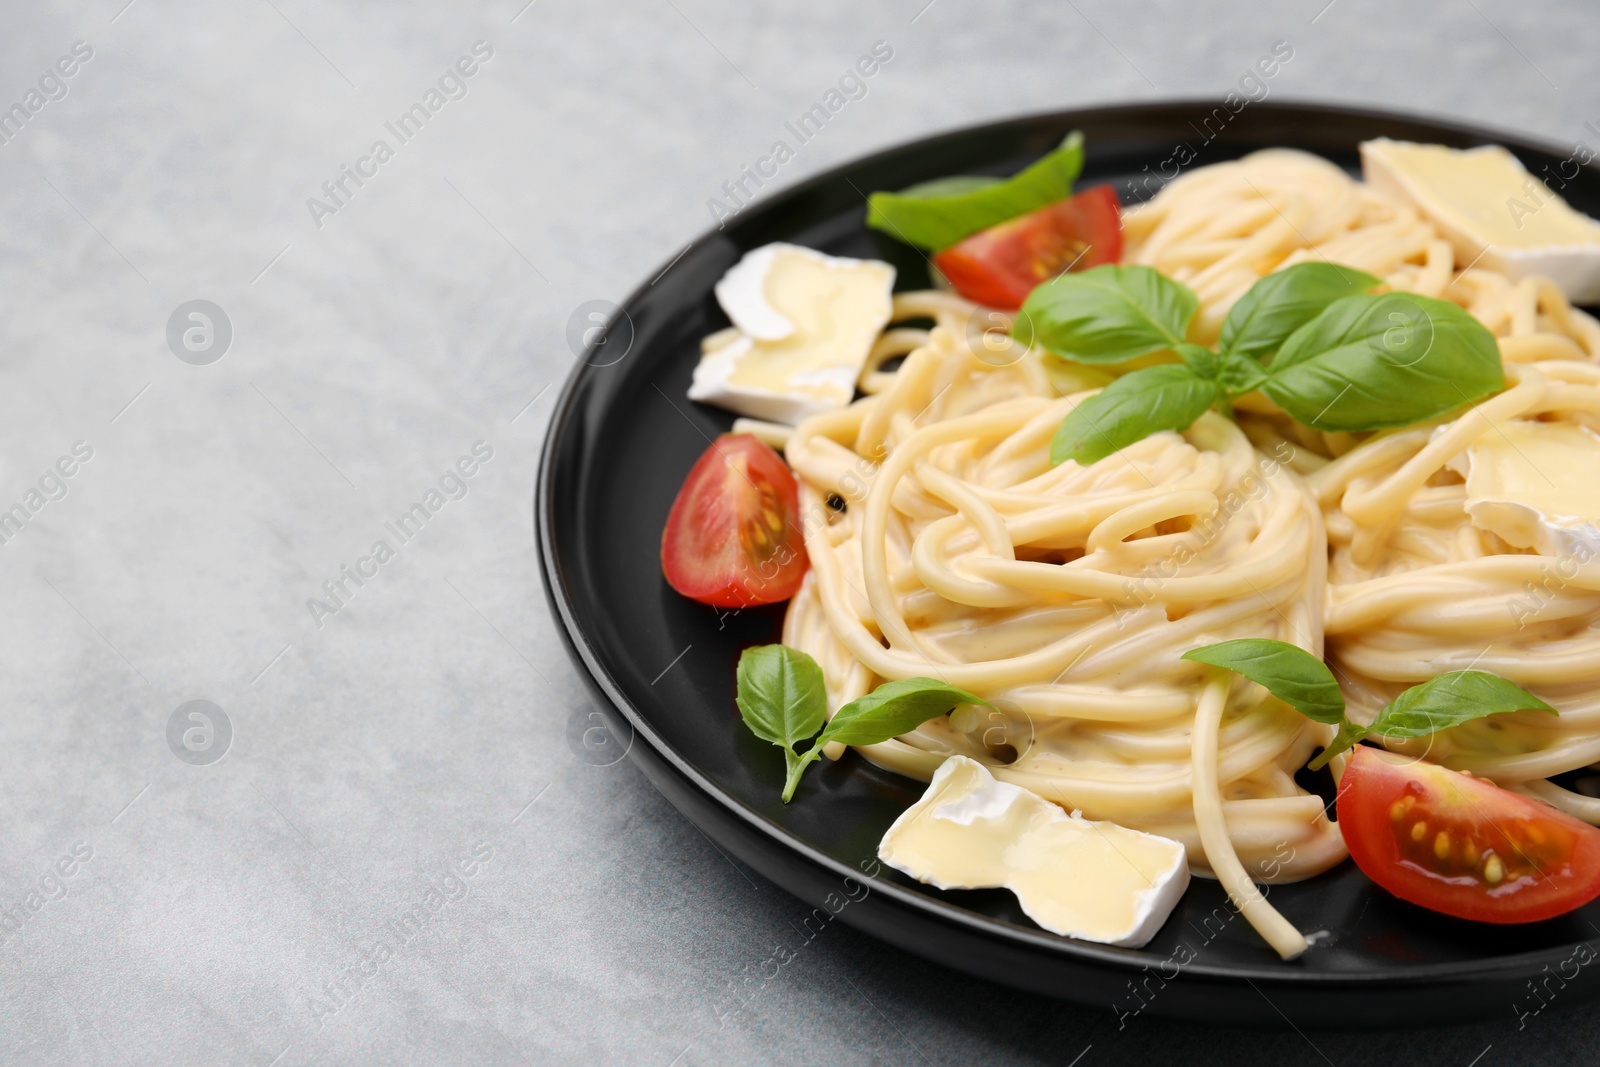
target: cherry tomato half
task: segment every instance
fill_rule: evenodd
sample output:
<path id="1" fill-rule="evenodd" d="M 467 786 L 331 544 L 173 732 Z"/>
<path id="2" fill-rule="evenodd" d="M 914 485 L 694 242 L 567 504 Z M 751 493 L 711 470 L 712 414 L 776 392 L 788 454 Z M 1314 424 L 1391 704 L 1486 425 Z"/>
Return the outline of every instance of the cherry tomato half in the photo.
<path id="1" fill-rule="evenodd" d="M 1459 772 L 1358 745 L 1341 778 L 1337 798 L 1337 819 L 1352 858 L 1367 876 L 1394 895 L 1428 909 L 1470 920 L 1502 924 L 1532 922 L 1563 914 L 1600 895 L 1600 831 L 1544 803 Z"/>
<path id="2" fill-rule="evenodd" d="M 746 607 L 785 601 L 797 591 L 808 565 L 800 522 L 797 483 L 791 470 L 773 449 L 752 435 L 727 435 L 717 438 L 691 469 L 671 508 L 662 538 L 662 567 L 668 583 L 681 594 L 706 604 L 722 607 Z"/>
<path id="3" fill-rule="evenodd" d="M 1030 292 L 1038 285 L 1066 271 L 1078 271 L 1119 261 L 1123 249 L 1119 199 L 1110 185 L 1100 185 L 975 234 L 936 255 L 933 262 L 962 296 L 984 305 L 1009 310 L 1019 308 Z"/>

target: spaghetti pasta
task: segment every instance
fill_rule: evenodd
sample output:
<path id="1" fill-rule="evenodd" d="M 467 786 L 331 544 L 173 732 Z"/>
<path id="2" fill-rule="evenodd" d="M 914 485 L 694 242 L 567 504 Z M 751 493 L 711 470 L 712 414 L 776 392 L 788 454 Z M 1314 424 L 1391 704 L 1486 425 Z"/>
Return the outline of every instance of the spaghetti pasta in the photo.
<path id="1" fill-rule="evenodd" d="M 973 309 L 955 297 L 917 293 L 896 303 L 897 317 L 931 313 L 937 323 L 883 391 L 840 413 L 809 418 L 790 436 L 786 454 L 802 482 L 802 511 L 811 517 L 806 545 L 814 567 L 786 617 L 784 643 L 809 653 L 823 666 L 833 707 L 867 693 L 880 680 L 930 675 L 985 696 L 1001 711 L 932 722 L 911 735 L 863 749 L 876 762 L 926 779 L 949 754 L 967 754 L 988 763 L 996 775 L 1086 814 L 1178 838 L 1205 870 L 1191 768 L 1194 717 L 1203 668 L 1177 658 L 1196 644 L 1247 636 L 1275 637 L 1320 652 L 1324 545 L 1317 508 L 1299 480 L 1254 450 L 1237 426 L 1210 414 L 1185 434 L 1161 433 L 1088 468 L 1049 463 L 1049 437 L 1082 394 L 1058 397 L 1035 353 L 997 367 L 973 350 L 965 324 Z M 1342 859 L 1343 845 L 1317 799 L 1291 778 L 1328 733 L 1255 687 L 1240 681 L 1219 729 L 1217 762 L 1222 816 L 1243 862 L 1259 870 L 1276 858 L 1275 881 L 1307 877 Z"/>
<path id="2" fill-rule="evenodd" d="M 1329 656 L 1355 719 L 1364 721 L 1408 685 L 1475 664 L 1523 685 L 1560 708 L 1560 720 L 1532 713 L 1503 714 L 1390 747 L 1492 777 L 1597 822 L 1600 802 L 1548 783 L 1549 776 L 1600 761 L 1600 559 L 1557 559 L 1511 546 L 1473 525 L 1452 459 L 1508 419 L 1600 425 L 1600 327 L 1549 283 L 1458 263 L 1449 241 L 1413 209 L 1305 153 L 1273 150 L 1188 173 L 1126 217 L 1126 262 L 1151 266 L 1193 287 L 1201 300 L 1189 340 L 1213 342 L 1231 305 L 1266 273 L 1321 259 L 1376 274 L 1390 287 L 1457 303 L 1498 336 L 1511 388 L 1448 421 L 1378 434 L 1320 433 L 1294 422 L 1256 393 L 1240 401 L 1238 422 L 1210 411 L 1183 433 L 1159 432 L 1087 466 L 1051 463 L 1050 440 L 1065 416 L 1109 376 L 994 340 L 976 324 L 997 315 L 944 292 L 902 293 L 858 383 L 865 396 L 844 410 L 808 418 L 781 440 L 797 477 L 811 569 L 787 613 L 782 640 L 821 664 L 832 710 L 891 680 L 928 675 L 985 697 L 995 710 L 968 708 L 861 751 L 878 764 L 927 780 L 949 755 L 963 754 L 1070 810 L 1181 840 L 1195 868 L 1218 876 L 1246 918 L 1286 958 L 1306 944 L 1251 884 L 1312 877 L 1346 857 L 1341 831 L 1294 775 L 1335 730 L 1305 718 L 1255 684 L 1179 658 L 1199 645 L 1245 637 L 1275 638 Z"/>
<path id="3" fill-rule="evenodd" d="M 1544 278 L 1513 279 L 1470 263 L 1457 267 L 1449 242 L 1411 207 L 1355 181 L 1324 160 L 1304 153 L 1275 150 L 1194 172 L 1128 217 L 1129 260 L 1158 267 L 1196 287 L 1202 300 L 1196 329 L 1213 336 L 1231 304 L 1264 273 L 1312 258 L 1374 272 L 1392 287 L 1458 303 L 1497 335 L 1512 387 L 1450 423 L 1373 435 L 1367 440 L 1306 430 L 1259 405 L 1244 427 L 1259 447 L 1298 445 L 1296 460 L 1325 513 L 1331 553 L 1326 634 L 1329 654 L 1355 718 L 1367 720 L 1402 689 L 1446 671 L 1476 666 L 1517 682 L 1559 708 L 1560 718 L 1524 712 L 1465 724 L 1433 737 L 1394 743 L 1389 747 L 1473 772 L 1539 796 L 1583 819 L 1600 822 L 1600 804 L 1542 780 L 1600 761 L 1600 563 L 1585 552 L 1553 557 L 1510 545 L 1474 526 L 1466 510 L 1463 478 L 1446 465 L 1479 438 L 1492 437 L 1507 419 L 1600 426 L 1600 326 Z"/>

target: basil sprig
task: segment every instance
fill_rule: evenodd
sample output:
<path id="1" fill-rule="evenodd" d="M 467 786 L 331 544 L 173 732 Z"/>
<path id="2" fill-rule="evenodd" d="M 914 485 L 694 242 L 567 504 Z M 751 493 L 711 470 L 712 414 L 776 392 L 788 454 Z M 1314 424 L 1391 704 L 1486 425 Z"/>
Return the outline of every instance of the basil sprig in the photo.
<path id="1" fill-rule="evenodd" d="M 1327 263 L 1303 263 L 1265 276 L 1234 304 L 1224 324 L 1216 351 L 1185 341 L 1199 298 L 1186 285 L 1145 266 L 1105 266 L 1063 275 L 1034 289 L 1020 311 L 1012 334 L 1020 343 L 1040 346 L 1068 360 L 1088 364 L 1115 364 L 1166 351 L 1175 352 L 1182 362 L 1133 370 L 1077 406 L 1064 420 L 1052 444 L 1052 462 L 1092 463 L 1157 431 L 1186 429 L 1211 406 L 1224 407 L 1243 394 L 1260 390 L 1299 423 L 1324 431 L 1363 431 L 1405 426 L 1441 415 L 1504 388 L 1503 368 L 1494 336 L 1470 314 L 1454 304 L 1406 293 L 1368 294 L 1381 280 L 1360 271 Z"/>
<path id="2" fill-rule="evenodd" d="M 746 726 L 757 736 L 784 749 L 787 769 L 790 777 L 797 777 L 799 756 L 793 751 L 795 745 L 814 736 L 822 726 L 826 715 L 825 685 L 821 668 L 810 656 L 782 645 L 769 645 L 747 649 L 741 655 L 736 672 L 737 693 L 736 702 Z"/>
<path id="3" fill-rule="evenodd" d="M 1307 766 L 1314 771 L 1365 738 L 1402 739 L 1422 737 L 1486 716 L 1521 710 L 1534 710 L 1560 714 L 1552 706 L 1500 676 L 1476 670 L 1453 671 L 1407 689 L 1379 712 L 1369 727 L 1353 723 L 1345 716 L 1346 705 L 1334 676 L 1322 660 L 1295 645 L 1269 639 L 1241 639 L 1195 648 L 1181 658 L 1229 669 L 1261 685 L 1311 720 L 1340 727 L 1335 740 Z"/>
<path id="4" fill-rule="evenodd" d="M 926 721 L 944 714 L 963 704 L 989 704 L 984 700 L 963 690 L 929 678 L 912 678 L 884 683 L 866 695 L 841 707 L 828 721 L 822 671 L 809 654 L 780 644 L 751 647 L 742 652 L 737 669 L 737 706 L 747 727 L 758 737 L 784 749 L 787 774 L 781 800 L 789 802 L 806 767 L 821 757 L 823 746 L 835 741 L 851 746 L 875 744 L 912 731 Z M 794 746 L 815 736 L 812 746 L 803 753 L 797 753 Z"/>
<path id="5" fill-rule="evenodd" d="M 1019 173 L 1007 179 L 976 176 L 953 176 L 915 185 L 899 192 L 875 192 L 868 197 L 867 225 L 927 251 L 942 251 L 972 234 L 1069 197 L 1084 160 L 1082 133 L 1074 131 L 1054 150 Z"/>

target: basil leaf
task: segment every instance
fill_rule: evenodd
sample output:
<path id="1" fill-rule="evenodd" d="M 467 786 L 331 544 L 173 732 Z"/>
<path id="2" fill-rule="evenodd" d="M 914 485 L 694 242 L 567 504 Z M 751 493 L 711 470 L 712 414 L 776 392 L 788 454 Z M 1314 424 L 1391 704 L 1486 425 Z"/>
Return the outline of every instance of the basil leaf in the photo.
<path id="1" fill-rule="evenodd" d="M 817 748 L 834 740 L 849 745 L 875 744 L 912 731 L 926 721 L 947 713 L 962 704 L 982 704 L 988 706 L 988 702 L 973 694 L 930 678 L 916 677 L 882 684 L 871 693 L 847 704 L 834 715 L 818 739 Z"/>
<path id="2" fill-rule="evenodd" d="M 1306 717 L 1322 723 L 1337 725 L 1344 723 L 1345 702 L 1334 676 L 1321 659 L 1295 645 L 1271 639 L 1239 639 L 1197 648 L 1185 653 L 1181 658 L 1229 669 L 1265 687 L 1276 697 L 1289 704 Z"/>
<path id="3" fill-rule="evenodd" d="M 1113 381 L 1094 396 L 1082 401 L 1063 421 L 1051 444 L 1051 464 L 1059 464 L 1069 459 L 1086 466 L 1161 430 L 1185 430 L 1218 399 L 1218 386 L 1185 365 L 1170 364 L 1135 370 Z"/>
<path id="4" fill-rule="evenodd" d="M 1552 706 L 1502 677 L 1484 671 L 1462 670 L 1441 675 L 1428 682 L 1407 689 L 1377 715 L 1368 731 L 1371 736 L 1398 739 L 1422 737 L 1489 715 L 1522 710 L 1535 710 L 1558 714 Z"/>
<path id="5" fill-rule="evenodd" d="M 1307 766 L 1316 771 L 1332 758 L 1366 737 L 1401 739 L 1424 737 L 1478 718 L 1520 710 L 1536 710 L 1559 714 L 1554 708 L 1504 678 L 1482 671 L 1464 670 L 1445 674 L 1406 690 L 1377 714 L 1370 728 L 1346 723 L 1333 743 Z"/>
<path id="6" fill-rule="evenodd" d="M 1222 327 L 1220 343 L 1222 351 L 1267 361 L 1294 331 L 1314 318 L 1335 300 L 1364 292 L 1380 284 L 1380 279 L 1361 271 L 1328 263 L 1314 262 L 1298 264 L 1265 276 L 1251 287 L 1232 307 Z"/>
<path id="7" fill-rule="evenodd" d="M 807 653 L 779 644 L 745 648 L 739 659 L 736 676 L 737 686 L 736 702 L 745 725 L 759 738 L 792 751 L 793 745 L 815 735 L 826 719 L 826 700 L 823 674 L 817 663 Z"/>
<path id="8" fill-rule="evenodd" d="M 918 198 L 953 197 L 961 195 L 1001 183 L 1005 179 L 989 176 L 964 176 L 958 175 L 934 179 L 908 187 L 897 194 L 884 194 L 903 197 Z"/>
<path id="9" fill-rule="evenodd" d="M 1435 417 L 1504 388 L 1503 369 L 1495 337 L 1466 311 L 1453 304 L 1405 293 L 1378 295 L 1359 295 L 1340 299 L 1290 336 L 1273 359 L 1263 392 L 1296 420 L 1315 429 L 1329 431 L 1363 431 L 1410 425 Z"/>
<path id="10" fill-rule="evenodd" d="M 914 186 L 899 193 L 875 192 L 868 197 L 867 225 L 927 251 L 941 251 L 972 234 L 1017 217 L 1072 195 L 1072 187 L 1083 166 L 1082 133 L 1075 130 L 1053 151 L 1009 179 L 986 182 L 979 178 L 957 177 Z"/>
<path id="11" fill-rule="evenodd" d="M 1035 288 L 1026 299 L 1013 327 L 1013 336 L 1020 344 L 1041 346 L 1062 357 L 1082 363 L 1099 364 L 1123 362 L 1184 343 L 1186 331 L 1199 303 L 1194 291 L 1148 267 L 1105 265 L 1080 272 L 1066 273 Z"/>

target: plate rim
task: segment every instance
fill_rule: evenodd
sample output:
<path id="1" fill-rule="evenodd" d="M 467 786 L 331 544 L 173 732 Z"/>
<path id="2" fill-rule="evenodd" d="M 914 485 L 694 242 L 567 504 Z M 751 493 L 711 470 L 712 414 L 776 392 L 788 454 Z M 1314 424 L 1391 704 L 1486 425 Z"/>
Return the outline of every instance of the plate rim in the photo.
<path id="1" fill-rule="evenodd" d="M 573 598 L 554 548 L 553 483 L 558 441 L 571 421 L 587 378 L 606 367 L 588 364 L 580 355 L 567 373 L 542 439 L 533 497 L 533 529 L 537 557 L 548 601 L 558 618 L 562 640 L 587 677 L 634 730 L 633 744 L 641 740 L 703 796 L 772 842 L 836 877 L 870 881 L 873 890 L 928 918 L 964 927 L 970 934 L 1001 939 L 1032 951 L 1057 954 L 1071 962 L 1126 973 L 1144 972 L 1153 964 L 1136 950 L 1119 949 L 1035 930 L 981 914 L 845 865 L 723 791 L 655 731 L 598 659 L 591 638 L 575 620 Z M 1221 965 L 1192 962 L 1182 966 L 1183 975 L 1218 983 L 1262 983 L 1299 989 L 1415 986 L 1420 982 L 1464 982 L 1489 977 L 1519 979 L 1570 955 L 1576 946 L 1600 943 L 1598 937 L 1485 960 L 1395 966 L 1385 972 L 1311 972 L 1295 969 L 1292 961 L 1264 961 L 1262 965 Z M 1209 97 L 1163 97 L 1140 102 L 1039 110 L 942 129 L 843 160 L 740 210 L 737 217 L 748 220 L 773 213 L 849 171 L 949 140 L 1009 127 L 1112 119 L 1181 108 L 1213 109 L 1221 103 Z M 1257 110 L 1415 124 L 1473 139 L 1544 154 L 1562 154 L 1558 144 L 1489 126 L 1419 112 L 1291 98 L 1254 102 Z M 616 305 L 623 313 L 691 253 L 717 240 L 724 232 L 720 226 L 703 231 L 639 283 Z"/>

